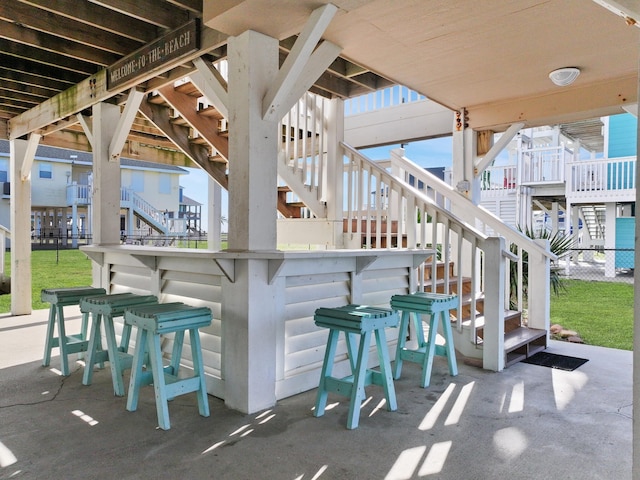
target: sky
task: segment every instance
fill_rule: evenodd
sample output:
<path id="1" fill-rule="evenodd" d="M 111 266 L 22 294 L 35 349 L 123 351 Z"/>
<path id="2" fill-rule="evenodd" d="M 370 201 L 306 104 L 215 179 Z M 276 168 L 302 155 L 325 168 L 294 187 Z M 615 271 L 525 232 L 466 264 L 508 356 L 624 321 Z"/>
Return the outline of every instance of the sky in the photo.
<path id="1" fill-rule="evenodd" d="M 442 137 L 442 138 L 413 142 L 405 145 L 405 156 L 410 160 L 423 167 L 450 167 L 452 160 L 452 137 Z M 183 194 L 202 204 L 202 230 L 208 230 L 207 218 L 208 214 L 207 204 L 208 186 L 208 176 L 203 170 L 196 168 L 185 168 L 189 173 L 181 176 L 180 185 L 184 187 Z M 401 147 L 399 144 L 382 147 L 378 147 L 362 150 L 362 153 L 373 160 L 386 159 L 390 157 L 390 150 Z M 228 218 L 227 210 L 228 206 L 228 198 L 225 190 L 222 190 L 222 215 Z M 226 231 L 226 225 L 222 225 L 222 232 Z"/>

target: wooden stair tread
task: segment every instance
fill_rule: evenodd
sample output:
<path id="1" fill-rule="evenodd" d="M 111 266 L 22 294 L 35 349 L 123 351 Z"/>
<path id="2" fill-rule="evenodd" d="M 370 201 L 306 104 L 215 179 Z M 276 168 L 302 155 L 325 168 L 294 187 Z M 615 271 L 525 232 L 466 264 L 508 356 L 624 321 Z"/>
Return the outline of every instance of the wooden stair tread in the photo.
<path id="1" fill-rule="evenodd" d="M 529 343 L 546 335 L 546 331 L 542 329 L 537 329 L 525 327 L 521 327 L 505 334 L 505 339 L 504 344 L 505 348 L 505 352 L 509 352 Z"/>

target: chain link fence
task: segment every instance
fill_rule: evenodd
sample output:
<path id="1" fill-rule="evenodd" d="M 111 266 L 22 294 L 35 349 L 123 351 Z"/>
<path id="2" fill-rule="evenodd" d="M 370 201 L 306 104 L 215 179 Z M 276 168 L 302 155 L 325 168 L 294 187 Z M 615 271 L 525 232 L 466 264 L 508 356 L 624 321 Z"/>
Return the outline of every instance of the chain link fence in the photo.
<path id="1" fill-rule="evenodd" d="M 634 283 L 634 249 L 624 248 L 612 249 L 599 248 L 595 249 L 572 249 L 571 253 L 552 266 L 558 269 L 559 274 L 564 278 L 594 281 Z"/>

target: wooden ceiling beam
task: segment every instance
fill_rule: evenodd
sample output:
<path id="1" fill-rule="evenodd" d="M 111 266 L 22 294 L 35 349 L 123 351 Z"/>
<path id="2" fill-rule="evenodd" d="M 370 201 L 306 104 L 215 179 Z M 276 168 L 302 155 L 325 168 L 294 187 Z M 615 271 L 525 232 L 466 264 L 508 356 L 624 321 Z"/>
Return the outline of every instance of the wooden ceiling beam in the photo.
<path id="1" fill-rule="evenodd" d="M 10 92 L 25 93 L 35 98 L 38 98 L 40 103 L 45 100 L 51 96 L 51 91 L 46 89 L 35 86 L 30 87 L 26 93 L 25 90 L 25 85 L 20 82 L 9 80 L 7 79 L 2 82 L 2 86 L 6 90 Z"/>
<path id="2" fill-rule="evenodd" d="M 89 75 L 95 73 L 97 69 L 95 64 L 75 59 L 52 52 L 0 38 L 0 52 L 18 58 L 31 60 L 36 63 L 55 67 L 84 75 Z"/>
<path id="3" fill-rule="evenodd" d="M 123 37 L 142 43 L 148 43 L 162 34 L 157 27 L 140 20 L 130 17 L 119 12 L 108 9 L 101 6 L 75 0 L 18 0 L 21 2 L 49 12 L 54 13 L 105 31 Z"/>
<path id="4" fill-rule="evenodd" d="M 11 22 L 0 19 L 0 37 L 20 44 L 29 45 L 50 52 L 56 53 L 99 65 L 103 67 L 114 63 L 121 57 L 112 53 L 95 49 L 87 48 L 87 46 L 59 38 L 53 35 L 23 27 Z"/>
<path id="5" fill-rule="evenodd" d="M 18 82 L 28 87 L 33 87 L 33 86 L 50 91 L 49 97 L 53 94 L 57 93 L 69 88 L 70 84 L 65 82 L 61 82 L 54 79 L 50 79 L 26 73 L 13 71 L 0 68 L 0 80 L 9 80 L 13 82 Z"/>
<path id="6" fill-rule="evenodd" d="M 193 14 L 199 18 L 201 18 L 203 10 L 203 0 L 167 0 L 167 2 L 174 5 L 188 10 Z"/>
<path id="7" fill-rule="evenodd" d="M 93 4 L 102 6 L 111 10 L 126 14 L 129 17 L 136 18 L 145 22 L 151 23 L 159 27 L 167 29 L 172 29 L 182 25 L 193 18 L 183 9 L 176 7 L 167 2 L 160 2 L 156 0 L 88 0 Z"/>
<path id="8" fill-rule="evenodd" d="M 0 65 L 4 65 L 6 70 L 35 75 L 48 79 L 53 79 L 73 85 L 83 80 L 87 75 L 71 72 L 67 70 L 63 70 L 52 66 L 39 64 L 26 59 L 13 57 L 0 53 Z"/>
<path id="9" fill-rule="evenodd" d="M 23 27 L 31 29 L 97 49 L 123 56 L 139 48 L 143 43 L 119 36 L 87 25 L 66 17 L 14 1 L 15 2 L 0 2 L 0 18 L 6 21 L 18 24 Z"/>

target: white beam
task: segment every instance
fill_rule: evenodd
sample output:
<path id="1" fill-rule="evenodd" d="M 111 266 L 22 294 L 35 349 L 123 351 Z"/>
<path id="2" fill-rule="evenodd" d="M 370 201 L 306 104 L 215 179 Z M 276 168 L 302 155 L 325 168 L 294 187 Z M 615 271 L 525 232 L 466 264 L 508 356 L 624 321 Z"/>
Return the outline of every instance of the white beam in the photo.
<path id="1" fill-rule="evenodd" d="M 314 10 L 280 69 L 276 78 L 263 100 L 263 119 L 267 120 L 280 119 L 278 112 L 289 109 L 281 106 L 289 91 L 305 68 L 323 33 L 337 11 L 337 7 L 331 4 L 327 4 Z"/>
<path id="2" fill-rule="evenodd" d="M 79 112 L 76 116 L 81 126 L 90 145 L 93 146 L 94 141 L 93 140 L 93 136 L 92 125 L 90 121 L 85 116 L 80 113 Z"/>
<path id="3" fill-rule="evenodd" d="M 21 167 L 20 176 L 22 181 L 26 181 L 30 175 L 37 148 L 41 138 L 41 135 L 33 133 L 28 136 L 27 147 L 25 153 L 24 159 Z"/>
<path id="4" fill-rule="evenodd" d="M 207 99 L 220 113 L 223 117 L 228 119 L 228 98 L 227 83 L 218 70 L 200 57 L 193 60 L 194 64 L 198 70 L 190 75 L 191 80 L 198 88 Z"/>
<path id="5" fill-rule="evenodd" d="M 480 176 L 484 169 L 494 161 L 497 156 L 524 126 L 523 122 L 512 124 L 494 144 L 483 158 L 477 159 L 475 167 L 475 175 L 476 177 Z"/>
<path id="6" fill-rule="evenodd" d="M 109 146 L 109 157 L 112 161 L 118 159 L 127 139 L 128 135 L 144 96 L 144 92 L 140 91 L 139 92 L 134 86 L 129 92 L 124 109 L 119 118 L 113 137 Z"/>

